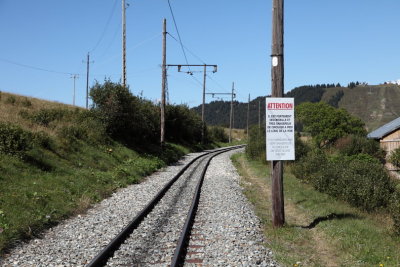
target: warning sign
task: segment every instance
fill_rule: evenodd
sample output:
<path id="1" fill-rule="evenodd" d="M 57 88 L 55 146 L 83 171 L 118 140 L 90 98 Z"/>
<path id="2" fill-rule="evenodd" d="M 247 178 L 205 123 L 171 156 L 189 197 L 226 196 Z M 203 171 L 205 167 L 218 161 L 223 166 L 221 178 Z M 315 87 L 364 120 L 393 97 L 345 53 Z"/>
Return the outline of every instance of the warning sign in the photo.
<path id="1" fill-rule="evenodd" d="M 277 160 L 294 160 L 295 158 L 294 124 L 294 98 L 266 98 L 266 157 L 268 161 Z"/>

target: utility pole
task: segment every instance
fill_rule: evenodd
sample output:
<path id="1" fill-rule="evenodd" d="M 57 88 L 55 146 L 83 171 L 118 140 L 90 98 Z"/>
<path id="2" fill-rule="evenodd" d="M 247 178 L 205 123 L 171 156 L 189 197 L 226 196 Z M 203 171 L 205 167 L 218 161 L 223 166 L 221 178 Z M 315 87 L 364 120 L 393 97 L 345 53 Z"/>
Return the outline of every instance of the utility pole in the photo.
<path id="1" fill-rule="evenodd" d="M 88 51 L 86 63 L 85 61 L 83 62 L 87 64 L 87 68 L 86 83 L 86 109 L 88 109 L 89 87 L 89 67 L 90 63 L 93 63 L 93 61 L 90 61 L 90 55 Z"/>
<path id="2" fill-rule="evenodd" d="M 271 73 L 272 83 L 272 97 L 283 97 L 284 87 L 284 55 L 283 51 L 284 43 L 284 0 L 273 0 L 273 12 L 272 16 L 273 20 L 272 25 L 272 55 L 271 53 L 272 61 Z M 284 206 L 283 183 L 283 161 L 272 161 L 271 165 L 272 175 L 272 215 L 273 227 L 281 227 L 285 224 Z"/>
<path id="3" fill-rule="evenodd" d="M 123 87 L 126 87 L 126 18 L 125 13 L 126 9 L 125 0 L 122 0 L 122 83 Z"/>
<path id="4" fill-rule="evenodd" d="M 74 79 L 73 95 L 73 106 L 75 106 L 75 94 L 76 90 L 75 89 L 76 79 L 80 77 L 79 76 L 78 74 L 72 74 L 70 78 Z"/>
<path id="5" fill-rule="evenodd" d="M 205 100 L 206 82 L 206 70 L 207 66 L 205 65 L 204 64 L 203 75 L 203 88 L 202 105 L 202 143 L 204 143 L 204 139 L 205 125 Z"/>
<path id="6" fill-rule="evenodd" d="M 233 116 L 233 106 L 234 86 L 234 82 L 232 82 L 232 93 L 231 102 L 230 119 L 230 124 L 229 139 L 229 143 L 233 142 L 232 141 L 232 132 Z"/>
<path id="7" fill-rule="evenodd" d="M 247 117 L 247 143 L 249 140 L 249 120 L 250 104 L 250 94 L 249 94 L 248 98 L 248 102 Z"/>
<path id="8" fill-rule="evenodd" d="M 232 92 L 233 93 L 216 93 L 212 92 L 210 93 L 206 93 L 206 95 L 212 95 L 213 99 L 215 95 L 231 95 L 232 98 L 236 98 L 236 94 Z"/>
<path id="9" fill-rule="evenodd" d="M 217 72 L 217 65 L 213 65 L 205 64 L 201 65 L 193 64 L 168 64 L 167 67 L 176 67 L 178 68 L 178 72 L 181 72 L 181 68 L 184 67 L 198 67 L 202 66 L 203 68 L 203 93 L 202 112 L 202 143 L 204 142 L 205 128 L 205 118 L 204 114 L 205 106 L 205 97 L 206 81 L 206 77 L 207 67 L 213 67 L 213 73 Z M 193 72 L 192 71 L 188 71 L 185 73 L 192 75 L 193 75 Z"/>
<path id="10" fill-rule="evenodd" d="M 259 99 L 258 116 L 258 122 L 259 134 L 260 136 L 261 126 L 261 102 Z"/>
<path id="11" fill-rule="evenodd" d="M 161 105 L 161 139 L 160 141 L 162 148 L 165 142 L 165 115 L 166 95 L 165 91 L 166 89 L 166 81 L 167 77 L 166 72 L 166 33 L 167 35 L 166 28 L 166 20 L 164 17 L 163 22 L 163 30 L 162 51 L 162 84 Z"/>

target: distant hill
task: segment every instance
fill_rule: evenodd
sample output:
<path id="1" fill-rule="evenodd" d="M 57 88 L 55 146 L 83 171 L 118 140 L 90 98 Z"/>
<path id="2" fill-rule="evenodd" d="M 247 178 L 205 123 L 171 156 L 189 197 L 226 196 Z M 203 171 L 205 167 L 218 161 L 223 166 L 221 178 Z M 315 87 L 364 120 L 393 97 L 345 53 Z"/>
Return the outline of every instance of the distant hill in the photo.
<path id="1" fill-rule="evenodd" d="M 305 102 L 316 102 L 323 101 L 328 103 L 333 106 L 345 109 L 355 116 L 359 117 L 365 122 L 367 130 L 371 131 L 400 116 L 400 86 L 395 84 L 375 85 L 369 85 L 361 84 L 356 86 L 351 82 L 351 88 L 333 84 L 312 85 L 297 87 L 285 94 L 288 97 L 294 97 L 296 105 Z M 205 119 L 208 124 L 215 125 L 229 126 L 230 105 L 230 101 L 213 101 L 205 105 Z M 234 128 L 246 128 L 247 118 L 247 103 L 234 101 Z M 254 124 L 258 124 L 258 116 L 259 103 L 261 107 L 260 118 L 263 123 L 265 116 L 265 96 L 254 98 L 250 103 L 250 125 Z M 201 106 L 192 108 L 201 115 Z"/>

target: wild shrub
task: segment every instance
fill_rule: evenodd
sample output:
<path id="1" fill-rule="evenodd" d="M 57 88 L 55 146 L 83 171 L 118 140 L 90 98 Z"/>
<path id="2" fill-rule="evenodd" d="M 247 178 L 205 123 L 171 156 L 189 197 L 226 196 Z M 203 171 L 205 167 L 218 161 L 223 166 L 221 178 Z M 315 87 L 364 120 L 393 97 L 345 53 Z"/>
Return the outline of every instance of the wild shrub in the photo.
<path id="1" fill-rule="evenodd" d="M 345 137 L 341 138 L 336 141 L 334 146 L 338 150 L 340 154 L 349 156 L 353 155 L 362 154 L 367 154 L 378 159 L 380 162 L 384 162 L 385 156 L 385 151 L 380 148 L 379 143 L 372 139 L 368 139 L 364 136 L 350 135 Z"/>
<path id="2" fill-rule="evenodd" d="M 33 145 L 34 145 L 47 149 L 51 149 L 53 144 L 52 140 L 48 134 L 44 132 L 40 131 L 42 132 L 37 132 L 32 134 L 32 139 Z"/>
<path id="3" fill-rule="evenodd" d="M 202 142 L 202 122 L 200 116 L 193 111 L 192 111 L 185 105 L 168 105 L 166 108 L 166 139 L 172 142 L 194 144 Z"/>
<path id="4" fill-rule="evenodd" d="M 7 97 L 5 102 L 8 104 L 15 105 L 16 101 L 16 100 L 15 96 L 11 96 L 13 95 Z"/>
<path id="5" fill-rule="evenodd" d="M 32 102 L 27 98 L 25 98 L 21 101 L 21 105 L 24 107 L 30 107 L 32 106 Z"/>
<path id="6" fill-rule="evenodd" d="M 380 163 L 372 163 L 367 160 L 356 159 L 347 163 L 343 163 L 337 184 L 337 188 L 342 188 L 341 193 L 339 197 L 353 205 L 361 208 L 367 211 L 372 211 L 380 208 L 384 208 L 388 207 L 389 201 L 394 189 L 393 183 L 391 182 L 390 178 L 384 168 Z"/>
<path id="7" fill-rule="evenodd" d="M 17 126 L 13 125 L 9 123 L 0 123 L 0 153 L 4 154 L 21 156 L 26 151 L 32 148 L 32 133 L 28 132 Z"/>
<path id="8" fill-rule="evenodd" d="M 317 103 L 303 103 L 296 107 L 296 116 L 300 123 L 302 123 L 306 132 L 310 133 L 317 146 L 322 148 L 333 144 L 337 140 L 342 137 L 350 134 L 359 135 L 365 135 L 364 123 L 358 118 L 352 116 L 345 109 L 337 109 L 323 102 Z"/>
<path id="9" fill-rule="evenodd" d="M 159 114 L 158 110 L 151 102 L 132 95 L 128 88 L 107 80 L 103 84 L 97 83 L 91 88 L 90 95 L 94 103 L 92 110 L 101 121 L 107 133 L 111 137 L 128 145 L 145 146 L 150 143 L 156 143 L 159 138 Z"/>
<path id="10" fill-rule="evenodd" d="M 317 149 L 311 151 L 305 156 L 304 156 L 292 166 L 292 171 L 295 176 L 299 179 L 307 182 L 311 182 L 316 179 L 314 178 L 320 171 L 324 169 L 328 162 L 327 158 L 323 152 Z"/>
<path id="11" fill-rule="evenodd" d="M 68 112 L 68 110 L 59 108 L 57 109 L 41 109 L 38 111 L 32 114 L 22 113 L 19 114 L 37 124 L 47 127 L 52 122 L 57 120 L 61 120 Z"/>
<path id="12" fill-rule="evenodd" d="M 380 208 L 384 208 L 388 207 L 390 197 L 394 189 L 393 184 L 381 163 L 375 158 L 367 154 L 361 154 L 349 156 L 336 156 L 328 158 L 319 150 L 310 153 L 305 157 L 293 166 L 292 171 L 296 177 L 311 183 L 318 191 L 324 192 L 347 202 L 354 206 L 359 207 L 367 211 L 372 211 Z"/>
<path id="13" fill-rule="evenodd" d="M 395 166 L 400 167 L 400 148 L 395 149 L 390 155 L 389 158 L 389 162 L 393 164 Z"/>
<path id="14" fill-rule="evenodd" d="M 299 135 L 297 133 L 295 136 L 295 157 L 296 161 L 298 161 L 309 153 L 311 149 L 310 147 L 306 142 L 302 141 Z"/>
<path id="15" fill-rule="evenodd" d="M 400 192 L 398 189 L 392 196 L 390 206 L 390 213 L 394 223 L 393 228 L 394 232 L 398 235 L 400 235 Z"/>
<path id="16" fill-rule="evenodd" d="M 219 126 L 212 126 L 214 127 L 210 127 L 208 132 L 209 132 L 208 134 L 212 141 L 219 142 L 223 142 L 225 143 L 229 141 L 229 137 L 228 136 L 225 132 L 224 128 Z"/>
<path id="17" fill-rule="evenodd" d="M 246 154 L 249 158 L 263 162 L 266 162 L 266 148 L 265 131 L 265 127 L 263 127 L 259 128 L 258 125 L 254 125 L 250 127 L 249 132 L 249 139 L 246 148 Z"/>

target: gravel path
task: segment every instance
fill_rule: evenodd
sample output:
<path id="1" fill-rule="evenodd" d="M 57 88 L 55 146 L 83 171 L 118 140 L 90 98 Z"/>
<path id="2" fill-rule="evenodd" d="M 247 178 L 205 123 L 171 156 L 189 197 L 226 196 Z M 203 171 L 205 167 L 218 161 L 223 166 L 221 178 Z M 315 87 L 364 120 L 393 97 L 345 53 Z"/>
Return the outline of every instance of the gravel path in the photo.
<path id="1" fill-rule="evenodd" d="M 251 206 L 245 197 L 242 193 L 242 189 L 239 184 L 240 177 L 230 160 L 230 156 L 238 151 L 232 151 L 219 155 L 213 159 L 207 171 L 202 190 L 199 207 L 193 228 L 185 265 L 188 266 L 279 266 L 272 258 L 272 252 L 263 245 L 265 241 L 260 226 L 260 221 L 255 215 Z"/>
<path id="2" fill-rule="evenodd" d="M 239 177 L 229 159 L 230 155 L 236 152 L 228 152 L 214 158 L 209 167 L 204 184 L 199 209 L 188 254 L 187 266 L 278 266 L 272 259 L 272 253 L 262 245 L 263 239 L 258 220 L 241 191 L 239 184 Z M 150 176 L 140 184 L 130 186 L 117 192 L 107 199 L 96 205 L 85 214 L 72 218 L 45 232 L 42 239 L 34 239 L 27 243 L 22 244 L 10 252 L 4 259 L 0 259 L 0 266 L 84 266 L 108 243 L 183 166 L 200 153 L 195 153 L 187 156 L 175 166 L 171 166 Z M 150 222 L 138 227 L 149 230 L 152 224 L 156 229 L 146 233 L 135 231 L 131 238 L 132 244 L 127 242 L 121 246 L 122 250 L 114 256 L 129 255 L 137 261 L 124 261 L 114 258 L 109 262 L 109 266 L 166 266 L 176 242 L 175 232 L 180 231 L 180 223 L 184 223 L 186 210 L 170 208 L 163 212 L 168 215 L 168 219 L 150 214 L 148 218 Z M 179 180 L 177 185 L 170 189 L 170 197 L 162 201 L 161 205 L 156 210 L 164 206 L 170 207 L 179 201 L 190 201 L 192 197 L 185 192 L 191 192 L 198 178 L 191 178 L 187 180 Z M 137 258 L 138 252 L 151 249 L 153 255 L 151 259 Z M 151 248 L 157 239 L 162 241 L 162 247 Z M 187 172 L 196 172 L 197 167 L 190 167 Z M 138 235 L 142 238 L 138 243 Z"/>

